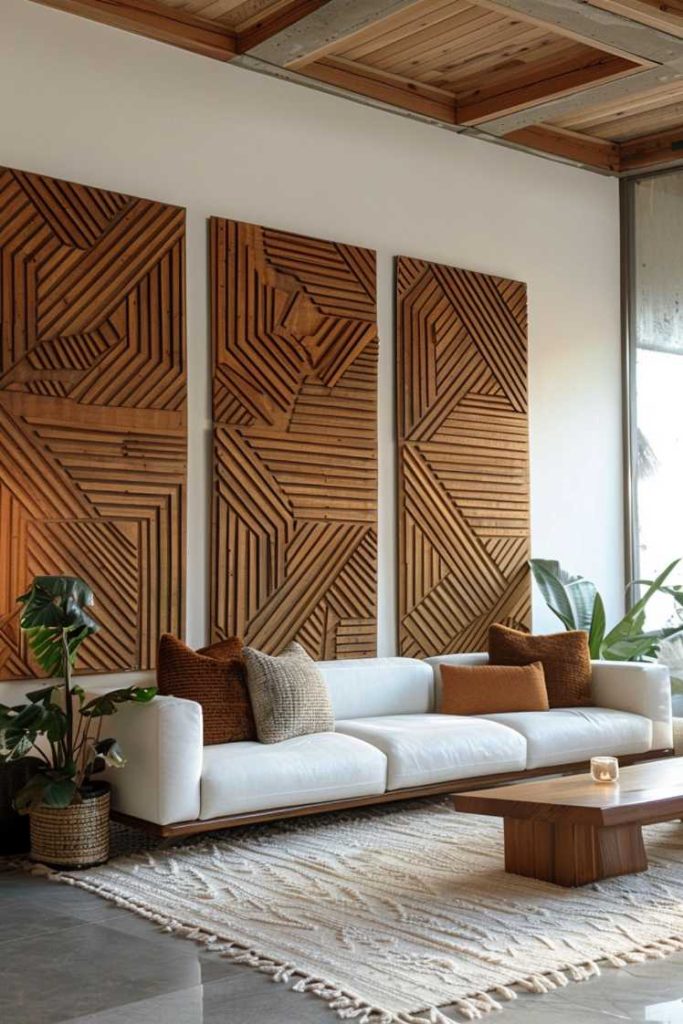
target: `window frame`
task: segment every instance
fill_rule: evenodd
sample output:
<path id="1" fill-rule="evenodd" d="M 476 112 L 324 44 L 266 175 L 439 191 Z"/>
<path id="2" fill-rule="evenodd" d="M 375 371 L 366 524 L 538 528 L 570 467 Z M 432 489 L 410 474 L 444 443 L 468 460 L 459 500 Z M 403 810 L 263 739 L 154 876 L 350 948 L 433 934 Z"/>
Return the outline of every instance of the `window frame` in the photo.
<path id="1" fill-rule="evenodd" d="M 678 173 L 683 175 L 683 163 L 651 172 L 635 174 L 620 180 L 619 198 L 620 214 L 621 329 L 622 337 L 622 401 L 623 469 L 624 561 L 625 578 L 627 583 L 640 577 L 639 535 L 636 462 L 637 458 L 636 345 L 636 256 L 637 248 L 635 204 L 636 187 L 639 182 Z M 626 603 L 629 608 L 637 599 L 636 588 L 627 587 Z"/>

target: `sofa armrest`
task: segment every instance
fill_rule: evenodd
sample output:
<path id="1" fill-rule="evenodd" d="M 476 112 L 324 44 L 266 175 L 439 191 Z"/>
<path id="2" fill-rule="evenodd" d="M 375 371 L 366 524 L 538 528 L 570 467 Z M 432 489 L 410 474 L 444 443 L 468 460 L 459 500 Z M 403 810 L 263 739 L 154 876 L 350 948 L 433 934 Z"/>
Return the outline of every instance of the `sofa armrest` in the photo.
<path id="1" fill-rule="evenodd" d="M 112 807 L 121 813 L 162 825 L 180 821 L 198 819 L 200 811 L 200 782 L 203 760 L 203 719 L 201 706 L 193 701 L 167 696 L 156 696 L 147 704 L 124 704 L 110 720 L 111 735 L 119 742 L 126 758 L 126 766 L 107 770 L 103 776 L 112 786 Z"/>
<path id="2" fill-rule="evenodd" d="M 653 663 L 594 661 L 592 665 L 592 689 L 594 702 L 597 706 L 639 714 L 653 721 L 653 750 L 666 749 L 673 747 L 671 688 L 669 672 L 665 666 Z"/>

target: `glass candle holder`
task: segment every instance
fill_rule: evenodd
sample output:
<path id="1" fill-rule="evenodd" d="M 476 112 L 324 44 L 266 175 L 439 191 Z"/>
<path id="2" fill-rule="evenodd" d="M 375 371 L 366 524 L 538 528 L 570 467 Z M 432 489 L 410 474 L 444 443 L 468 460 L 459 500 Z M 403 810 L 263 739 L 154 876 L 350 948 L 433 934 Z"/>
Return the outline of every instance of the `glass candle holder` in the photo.
<path id="1" fill-rule="evenodd" d="M 618 760 L 614 757 L 608 756 L 592 757 L 590 764 L 592 778 L 595 783 L 604 784 L 617 784 L 619 777 L 619 769 Z"/>

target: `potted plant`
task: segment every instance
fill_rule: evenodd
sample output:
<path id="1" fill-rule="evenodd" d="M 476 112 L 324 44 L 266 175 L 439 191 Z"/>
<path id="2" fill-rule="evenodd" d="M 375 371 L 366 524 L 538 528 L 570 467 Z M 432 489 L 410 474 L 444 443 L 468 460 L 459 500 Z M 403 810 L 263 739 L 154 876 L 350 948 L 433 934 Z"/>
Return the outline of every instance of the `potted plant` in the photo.
<path id="1" fill-rule="evenodd" d="M 14 706 L 0 705 L 0 762 L 23 762 L 32 768 L 29 780 L 15 795 L 16 810 L 30 815 L 31 859 L 57 866 L 83 867 L 106 861 L 109 849 L 109 784 L 92 780 L 94 775 L 108 767 L 121 767 L 126 761 L 115 739 L 102 736 L 104 719 L 116 712 L 120 704 L 128 702 L 146 703 L 157 693 L 155 688 L 130 687 L 114 690 L 87 701 L 84 689 L 72 683 L 72 673 L 80 646 L 100 627 L 86 610 L 94 603 L 91 588 L 80 579 L 66 576 L 36 576 L 30 589 L 17 600 L 23 604 L 20 622 L 36 662 L 48 676 L 62 680 L 28 694 L 25 703 Z"/>
<path id="2" fill-rule="evenodd" d="M 646 607 L 655 594 L 664 594 L 673 599 L 676 608 L 683 608 L 683 587 L 666 583 L 681 559 L 671 562 L 655 580 L 636 580 L 627 585 L 629 589 L 640 585 L 646 588 L 643 594 L 616 625 L 608 630 L 603 600 L 594 583 L 586 578 L 566 572 L 556 560 L 531 559 L 529 563 L 534 578 L 548 606 L 568 630 L 582 630 L 588 633 L 591 657 L 595 659 L 627 661 L 660 660 L 663 647 L 667 643 L 683 637 L 683 622 L 653 630 L 645 630 Z"/>

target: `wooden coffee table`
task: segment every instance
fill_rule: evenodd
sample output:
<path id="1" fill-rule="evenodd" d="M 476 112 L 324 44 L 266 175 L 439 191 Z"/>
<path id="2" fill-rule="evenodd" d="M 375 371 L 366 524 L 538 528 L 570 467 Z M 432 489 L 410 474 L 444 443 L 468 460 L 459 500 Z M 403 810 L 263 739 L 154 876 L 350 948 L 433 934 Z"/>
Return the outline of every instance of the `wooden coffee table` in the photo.
<path id="1" fill-rule="evenodd" d="M 613 876 L 644 871 L 648 866 L 641 829 L 643 825 L 683 817 L 683 758 L 670 758 L 622 768 L 618 785 L 595 784 L 589 774 L 504 786 L 454 795 L 454 805 L 457 811 L 504 817 L 505 871 L 565 886 L 578 886 Z"/>

